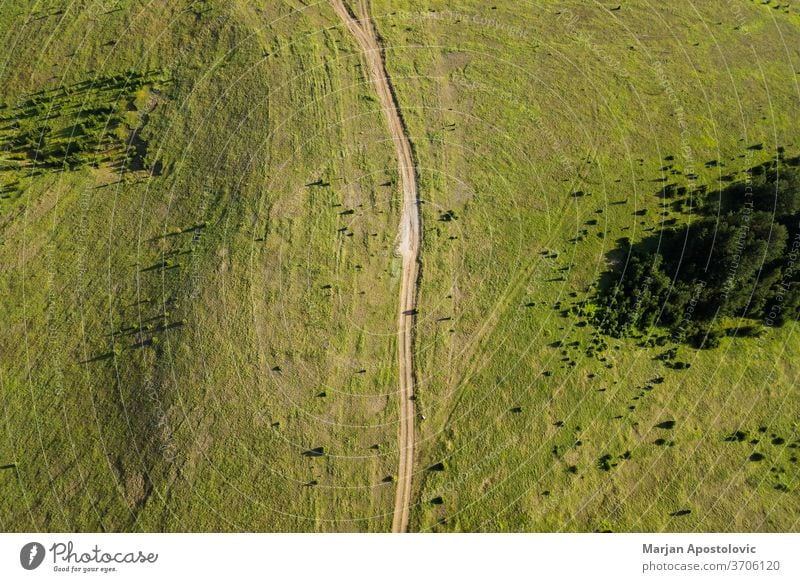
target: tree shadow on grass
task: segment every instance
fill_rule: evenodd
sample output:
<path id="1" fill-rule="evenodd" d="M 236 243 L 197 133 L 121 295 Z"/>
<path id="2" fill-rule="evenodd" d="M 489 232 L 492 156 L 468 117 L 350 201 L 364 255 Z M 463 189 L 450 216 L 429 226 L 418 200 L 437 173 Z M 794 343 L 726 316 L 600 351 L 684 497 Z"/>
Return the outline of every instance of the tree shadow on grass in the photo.
<path id="1" fill-rule="evenodd" d="M 703 186 L 690 190 L 667 183 L 656 195 L 670 201 L 682 218 L 672 217 L 669 225 L 636 242 L 621 237 L 606 257 L 611 267 L 598 279 L 592 320 L 602 332 L 615 337 L 633 336 L 657 328 L 668 333 L 676 343 L 687 343 L 699 348 L 715 348 L 724 336 L 755 336 L 761 332 L 761 326 L 733 324 L 726 327 L 721 323 L 747 319 L 777 326 L 797 319 L 800 308 L 800 272 L 797 257 L 800 243 L 800 158 L 785 159 L 781 150 L 775 159 L 749 169 L 744 178 L 711 193 Z"/>

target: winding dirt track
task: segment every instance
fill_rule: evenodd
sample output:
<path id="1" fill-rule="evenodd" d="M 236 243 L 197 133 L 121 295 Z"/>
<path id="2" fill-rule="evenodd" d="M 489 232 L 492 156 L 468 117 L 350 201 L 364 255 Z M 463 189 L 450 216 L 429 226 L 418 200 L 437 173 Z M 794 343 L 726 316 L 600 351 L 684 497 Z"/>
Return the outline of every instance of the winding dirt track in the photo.
<path id="1" fill-rule="evenodd" d="M 417 300 L 417 283 L 419 275 L 419 252 L 421 237 L 421 228 L 418 201 L 418 190 L 414 160 L 411 145 L 406 133 L 384 63 L 384 57 L 378 36 L 370 19 L 367 0 L 359 0 L 360 18 L 346 7 L 343 0 L 331 0 L 332 6 L 357 41 L 367 65 L 369 75 L 379 97 L 395 145 L 402 192 L 402 206 L 397 251 L 402 259 L 402 277 L 399 299 L 398 328 L 398 355 L 400 410 L 399 453 L 399 465 L 392 532 L 408 532 L 415 441 L 413 396 L 414 392 L 413 337 Z"/>

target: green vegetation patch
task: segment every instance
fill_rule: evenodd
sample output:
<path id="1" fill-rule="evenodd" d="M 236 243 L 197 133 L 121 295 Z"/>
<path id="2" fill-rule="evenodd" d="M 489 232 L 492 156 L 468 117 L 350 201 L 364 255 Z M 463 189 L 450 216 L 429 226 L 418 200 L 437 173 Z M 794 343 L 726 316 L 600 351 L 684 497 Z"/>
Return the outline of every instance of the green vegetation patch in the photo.
<path id="1" fill-rule="evenodd" d="M 780 326 L 797 318 L 800 307 L 800 280 L 798 276 L 798 252 L 800 248 L 800 159 L 779 160 L 751 168 L 745 181 L 737 182 L 700 200 L 697 218 L 682 226 L 669 227 L 632 245 L 628 238 L 620 239 L 620 247 L 610 254 L 616 268 L 604 275 L 595 316 L 595 323 L 611 336 L 620 337 L 655 327 L 667 328 L 676 342 L 685 341 L 697 347 L 715 348 L 723 335 L 757 335 L 759 326 L 737 324 L 740 319 L 754 320 L 768 326 Z M 681 205 L 687 200 L 678 198 L 678 189 L 671 184 L 662 190 L 663 197 Z"/>
<path id="2" fill-rule="evenodd" d="M 61 169 L 75 170 L 85 166 L 104 166 L 123 171 L 138 171 L 147 169 L 158 175 L 161 166 L 147 158 L 147 142 L 141 135 L 141 131 L 148 121 L 148 117 L 162 99 L 158 89 L 162 80 L 158 73 L 130 72 L 86 80 L 75 84 L 37 92 L 21 100 L 18 104 L 0 109 L 0 175 L 21 170 L 30 175 Z"/>

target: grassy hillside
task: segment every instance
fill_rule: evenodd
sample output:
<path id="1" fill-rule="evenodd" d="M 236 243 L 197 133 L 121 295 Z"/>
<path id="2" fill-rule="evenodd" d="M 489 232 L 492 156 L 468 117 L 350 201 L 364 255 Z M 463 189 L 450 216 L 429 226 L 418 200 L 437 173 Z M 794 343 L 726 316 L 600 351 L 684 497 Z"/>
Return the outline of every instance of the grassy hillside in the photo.
<path id="1" fill-rule="evenodd" d="M 637 240 L 657 234 L 672 218 L 687 220 L 659 195 L 665 183 L 716 190 L 758 163 L 775 158 L 778 146 L 798 152 L 796 127 L 799 10 L 748 2 L 699 4 L 626 2 L 617 10 L 605 3 L 559 2 L 484 5 L 477 2 L 375 2 L 374 13 L 388 50 L 388 62 L 420 160 L 425 216 L 425 240 L 419 335 L 422 429 L 412 529 L 442 531 L 505 530 L 576 531 L 796 529 L 800 518 L 797 417 L 798 337 L 795 325 L 767 331 L 762 341 L 726 339 L 717 351 L 678 350 L 677 359 L 692 366 L 679 371 L 657 357 L 672 346 L 655 345 L 659 332 L 621 341 L 598 334 L 578 305 L 596 296 L 596 285 L 621 237 Z M 736 430 L 748 433 L 745 441 L 725 441 Z"/>
<path id="2" fill-rule="evenodd" d="M 396 266 L 391 254 L 395 212 L 391 153 L 370 93 L 352 64 L 357 60 L 346 36 L 331 28 L 332 13 L 283 4 L 140 2 L 64 4 L 32 2 L 3 11 L 4 64 L 1 73 L 4 145 L 21 133 L 10 125 L 20 116 L 36 144 L 44 126 L 55 148 L 82 143 L 75 165 L 45 147 L 46 161 L 3 145 L 2 276 L 1 350 L 3 411 L 0 523 L 5 530 L 385 530 L 390 522 L 392 484 L 383 482 L 395 469 L 393 302 Z M 315 447 L 324 447 L 325 457 L 303 456 Z"/>
<path id="3" fill-rule="evenodd" d="M 401 262 L 394 254 L 399 198 L 393 145 L 355 46 L 327 3 L 244 1 L 0 1 L 0 234 L 0 528 L 4 531 L 389 531 L 397 460 L 396 302 Z M 611 3 L 372 0 L 372 14 L 385 46 L 387 65 L 418 158 L 424 232 L 417 344 L 418 451 L 412 531 L 797 530 L 799 517 L 798 330 L 793 322 L 755 339 L 725 338 L 715 351 L 679 346 L 675 360 L 692 365 L 680 370 L 657 357 L 674 345 L 656 333 L 622 340 L 603 336 L 579 304 L 592 300 L 618 239 L 653 237 L 669 219 L 692 220 L 658 196 L 666 183 L 715 191 L 785 148 L 787 156 L 800 153 L 797 128 L 800 12 L 794 3 L 728 2 Z"/>

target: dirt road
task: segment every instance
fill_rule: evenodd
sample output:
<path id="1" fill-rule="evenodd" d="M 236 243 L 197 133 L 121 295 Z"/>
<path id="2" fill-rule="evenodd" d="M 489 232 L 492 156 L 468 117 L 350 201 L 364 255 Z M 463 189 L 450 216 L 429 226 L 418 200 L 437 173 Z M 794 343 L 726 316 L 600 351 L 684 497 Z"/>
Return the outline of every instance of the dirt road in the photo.
<path id="1" fill-rule="evenodd" d="M 333 7 L 357 42 L 363 54 L 369 76 L 376 90 L 395 144 L 402 194 L 402 207 L 399 230 L 397 251 L 402 259 L 402 279 L 400 288 L 398 322 L 398 351 L 400 414 L 399 445 L 399 465 L 392 531 L 405 533 L 408 529 L 414 456 L 415 432 L 414 427 L 415 416 L 413 397 L 415 379 L 413 353 L 414 328 L 417 300 L 417 282 L 419 274 L 419 252 L 421 237 L 421 227 L 418 201 L 419 197 L 413 153 L 385 67 L 383 51 L 369 14 L 367 0 L 359 0 L 359 14 L 350 11 L 341 0 L 330 0 Z"/>

